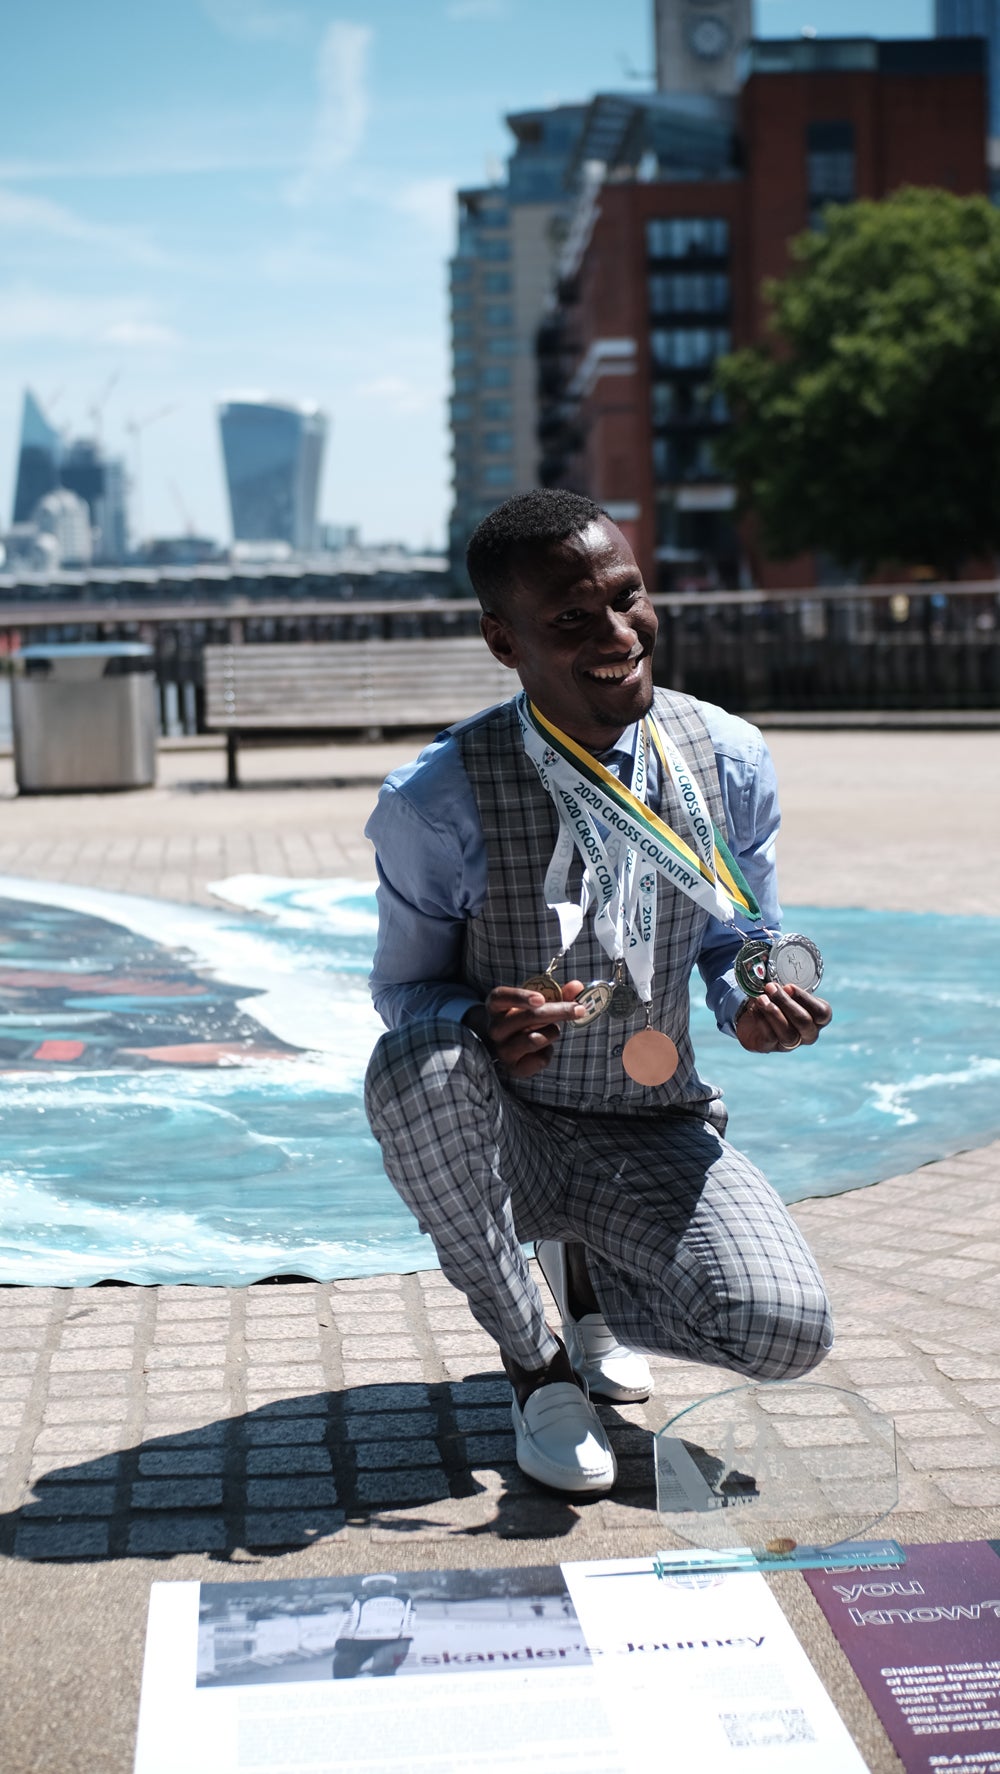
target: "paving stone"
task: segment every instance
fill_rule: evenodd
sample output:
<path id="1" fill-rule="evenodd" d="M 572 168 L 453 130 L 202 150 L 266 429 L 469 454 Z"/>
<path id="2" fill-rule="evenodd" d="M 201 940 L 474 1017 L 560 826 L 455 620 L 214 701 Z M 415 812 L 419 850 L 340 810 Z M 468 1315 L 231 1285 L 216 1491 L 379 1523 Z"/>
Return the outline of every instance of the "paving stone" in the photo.
<path id="1" fill-rule="evenodd" d="M 94 1392 L 96 1383 L 91 1373 L 72 1372 L 48 1374 L 46 1390 L 49 1399 L 89 1398 Z M 101 1372 L 99 1383 L 101 1397 L 106 1398 L 120 1398 L 130 1395 L 133 1377 L 129 1372 Z"/>
<path id="2" fill-rule="evenodd" d="M 331 1289 L 330 1298 L 333 1302 L 340 1296 L 360 1293 L 371 1299 L 383 1294 L 389 1296 L 401 1293 L 402 1289 L 401 1279 L 394 1277 L 380 1277 L 374 1278 L 363 1277 L 334 1280 L 330 1285 Z"/>
<path id="3" fill-rule="evenodd" d="M 935 1365 L 944 1375 L 957 1380 L 994 1380 L 1000 1383 L 1000 1361 L 993 1357 L 971 1354 L 958 1354 L 950 1352 L 936 1357 Z"/>
<path id="4" fill-rule="evenodd" d="M 202 1475 L 197 1477 L 175 1477 L 136 1481 L 131 1487 L 131 1502 L 133 1510 L 219 1508 L 223 1502 L 222 1478 L 212 1475 Z"/>
<path id="5" fill-rule="evenodd" d="M 951 1503 L 963 1507 L 980 1508 L 1000 1505 L 1000 1469 L 973 1473 L 946 1471 L 937 1475 L 936 1484 Z"/>
<path id="6" fill-rule="evenodd" d="M 172 1292 L 165 1290 L 159 1292 L 156 1304 L 156 1321 L 158 1326 L 165 1323 L 184 1323 L 212 1319 L 227 1320 L 231 1317 L 232 1304 L 228 1294 L 223 1289 L 208 1297 L 194 1298 L 179 1298 Z"/>
<path id="7" fill-rule="evenodd" d="M 34 1456 L 29 1469 L 28 1482 L 31 1487 L 39 1487 L 54 1482 L 68 1482 L 86 1484 L 102 1481 L 115 1481 L 119 1474 L 122 1462 L 121 1453 L 115 1452 L 76 1462 L 72 1466 L 66 1467 L 66 1455 L 53 1453 Z"/>
<path id="8" fill-rule="evenodd" d="M 178 1477 L 220 1474 L 225 1470 L 226 1450 L 220 1446 L 201 1446 L 197 1447 L 159 1448 L 145 1448 L 140 1452 L 138 1466 L 140 1475 L 145 1478 Z"/>
<path id="9" fill-rule="evenodd" d="M 226 1443 L 230 1430 L 230 1422 L 212 1419 L 205 1421 L 196 1421 L 189 1424 L 182 1421 L 170 1422 L 157 1430 L 154 1438 L 145 1444 L 151 1448 L 159 1448 L 205 1446 L 221 1446 Z"/>
<path id="10" fill-rule="evenodd" d="M 313 1320 L 303 1321 L 300 1317 L 266 1317 L 258 1319 L 248 1319 L 245 1333 L 248 1346 L 262 1344 L 286 1345 L 290 1343 L 297 1345 L 308 1341 L 311 1355 L 318 1351 L 319 1343 Z M 307 1330 L 314 1333 L 307 1338 Z M 275 1359 L 281 1358 L 276 1352 Z"/>
<path id="11" fill-rule="evenodd" d="M 21 1508 L 20 1517 L 23 1522 L 37 1518 L 70 1516 L 107 1516 L 113 1512 L 116 1493 L 115 1485 L 107 1484 L 52 1484 L 41 1485 L 37 1498 Z"/>
<path id="12" fill-rule="evenodd" d="M 345 1409 L 352 1415 L 364 1412 L 405 1412 L 427 1406 L 429 1402 L 429 1393 L 426 1385 L 422 1383 L 386 1384 L 375 1383 L 363 1389 L 351 1391 L 345 1398 Z"/>
<path id="13" fill-rule="evenodd" d="M 98 1320 L 78 1328 L 65 1324 L 59 1340 L 59 1347 L 63 1349 L 86 1348 L 105 1346 L 116 1346 L 131 1347 L 135 1339 L 135 1326 L 130 1323 L 104 1322 Z"/>
<path id="14" fill-rule="evenodd" d="M 293 1392 L 286 1396 L 276 1395 L 273 1390 L 247 1393 L 247 1411 L 256 1415 L 281 1416 L 328 1415 L 332 1396 L 326 1391 L 304 1394 Z"/>
<path id="15" fill-rule="evenodd" d="M 193 1392 L 189 1394 L 165 1392 L 161 1395 L 146 1398 L 145 1419 L 152 1433 L 158 1435 L 162 1433 L 158 1424 L 180 1422 L 185 1418 L 191 1418 L 192 1425 L 228 1417 L 231 1409 L 229 1393 Z"/>
<path id="16" fill-rule="evenodd" d="M 404 1441 L 409 1445 L 412 1440 L 433 1435 L 436 1429 L 436 1420 L 431 1412 L 424 1410 L 409 1412 L 361 1413 L 346 1417 L 344 1426 L 348 1439 L 353 1442 L 368 1441 L 377 1438 L 383 1441 Z"/>
<path id="17" fill-rule="evenodd" d="M 922 1371 L 915 1363 L 890 1359 L 885 1361 L 850 1361 L 844 1364 L 848 1375 L 853 1385 L 867 1394 L 869 1386 L 887 1387 L 892 1386 L 901 1387 L 918 1386 L 924 1383 L 925 1377 Z"/>
<path id="18" fill-rule="evenodd" d="M 428 1439 L 412 1439 L 397 1443 L 393 1440 L 385 1442 L 359 1442 L 354 1446 L 355 1460 L 359 1470 L 381 1470 L 405 1467 L 442 1465 L 442 1456 L 436 1441 Z"/>
<path id="19" fill-rule="evenodd" d="M 33 1350 L 13 1350 L 0 1353 L 0 1374 L 22 1375 L 33 1373 L 38 1364 L 38 1354 Z"/>
<path id="20" fill-rule="evenodd" d="M 470 1468 L 509 1462 L 511 1458 L 514 1444 L 512 1427 L 508 1424 L 507 1434 L 483 1435 L 466 1436 L 458 1445 L 464 1456 L 464 1461 Z"/>
<path id="21" fill-rule="evenodd" d="M 102 1522 L 92 1521 L 75 1521 L 71 1522 L 32 1523 L 19 1526 L 15 1534 L 14 1547 L 15 1555 L 28 1558 L 64 1558 L 100 1557 L 107 1553 L 109 1545 L 109 1527 Z"/>
<path id="22" fill-rule="evenodd" d="M 1000 1382 L 956 1381 L 955 1388 L 969 1403 L 983 1407 L 1000 1405 Z"/>
<path id="23" fill-rule="evenodd" d="M 910 1438 L 974 1435 L 981 1432 L 978 1422 L 972 1414 L 944 1410 L 939 1413 L 895 1413 L 894 1420 L 897 1434 L 904 1443 Z"/>
<path id="24" fill-rule="evenodd" d="M 42 1422 L 46 1425 L 77 1422 L 120 1423 L 127 1417 L 130 1402 L 125 1396 L 109 1397 L 95 1395 L 91 1397 L 63 1398 L 49 1398 L 42 1411 Z"/>
<path id="25" fill-rule="evenodd" d="M 859 1388 L 864 1399 L 879 1411 L 890 1415 L 896 1411 L 937 1411 L 949 1408 L 949 1400 L 946 1394 L 930 1385 L 896 1386 L 865 1384 Z"/>
<path id="26" fill-rule="evenodd" d="M 212 1347 L 216 1354 L 225 1348 L 230 1326 L 228 1313 L 224 1319 L 164 1320 L 157 1314 L 155 1329 L 154 1348 L 173 1348 L 179 1345 L 197 1344 Z"/>
<path id="27" fill-rule="evenodd" d="M 127 1543 L 129 1553 L 135 1556 L 188 1552 L 212 1552 L 225 1550 L 227 1540 L 226 1523 L 210 1515 L 190 1516 L 181 1515 L 135 1521 L 129 1527 Z"/>
<path id="28" fill-rule="evenodd" d="M 308 1417 L 290 1418 L 258 1416 L 246 1419 L 244 1427 L 248 1443 L 259 1445 L 301 1445 L 321 1443 L 325 1437 L 327 1425 L 324 1417 Z"/>
<path id="29" fill-rule="evenodd" d="M 132 1371 L 134 1364 L 133 1350 L 126 1348 L 110 1347 L 58 1349 L 50 1356 L 50 1369 L 51 1373 L 118 1371 Z"/>
<path id="30" fill-rule="evenodd" d="M 303 1509 L 332 1507 L 338 1501 L 335 1483 L 330 1476 L 301 1475 L 293 1477 L 248 1477 L 246 1484 L 247 1507 L 253 1510 Z"/>
<path id="31" fill-rule="evenodd" d="M 17 1428 L 21 1423 L 25 1414 L 26 1402 L 22 1399 L 0 1400 L 0 1425 L 6 1427 Z"/>
<path id="32" fill-rule="evenodd" d="M 290 1511 L 270 1513 L 251 1513 L 246 1516 L 244 1532 L 240 1540 L 247 1548 L 256 1548 L 305 1545 L 316 1543 L 335 1537 L 343 1531 L 345 1518 L 342 1512 L 330 1511 Z"/>
<path id="33" fill-rule="evenodd" d="M 355 1498 L 359 1504 L 368 1504 L 404 1506 L 437 1500 L 449 1496 L 451 1488 L 441 1470 L 426 1469 L 409 1472 L 362 1472 L 358 1474 L 354 1488 Z"/>
<path id="34" fill-rule="evenodd" d="M 332 1469 L 330 1456 L 325 1447 L 317 1445 L 297 1446 L 265 1446 L 248 1448 L 246 1452 L 246 1471 L 248 1475 L 258 1476 L 300 1473 L 312 1473 L 329 1474 Z"/>
<path id="35" fill-rule="evenodd" d="M 248 1350 L 245 1370 L 247 1386 L 262 1391 L 269 1385 L 279 1385 L 283 1393 L 297 1387 L 304 1392 L 313 1392 L 325 1386 L 326 1378 L 317 1347 L 305 1348 L 295 1359 L 290 1355 L 285 1359 L 277 1357 L 272 1361 L 262 1358 L 262 1349 L 269 1346 L 257 1344 Z M 276 1350 L 281 1346 L 271 1345 Z"/>
<path id="36" fill-rule="evenodd" d="M 18 1308 L 0 1307 L 0 1332 L 13 1328 L 26 1327 L 33 1327 L 36 1342 L 41 1330 L 49 1323 L 53 1315 L 44 1307 L 27 1304 Z M 27 1303 L 37 1297 L 33 1289 L 26 1292 L 24 1297 Z"/>
<path id="37" fill-rule="evenodd" d="M 199 1391 L 219 1391 L 225 1385 L 225 1370 L 220 1368 L 198 1367 L 185 1369 L 166 1369 L 148 1373 L 146 1377 L 147 1393 L 152 1396 L 175 1393 L 193 1394 Z"/>
<path id="38" fill-rule="evenodd" d="M 416 1360 L 404 1360 L 400 1358 L 387 1362 L 344 1362 L 344 1386 L 352 1391 L 366 1389 L 380 1384 L 384 1379 L 387 1367 L 391 1367 L 393 1380 L 417 1385 L 424 1380 L 423 1362 Z"/>
<path id="39" fill-rule="evenodd" d="M 33 1451 L 38 1454 L 60 1452 L 65 1454 L 115 1450 L 126 1444 L 122 1438 L 124 1433 L 121 1425 L 87 1424 L 45 1426 L 36 1435 Z"/>
<path id="40" fill-rule="evenodd" d="M 868 1439 L 861 1427 L 848 1417 L 820 1418 L 787 1417 L 774 1419 L 774 1431 L 780 1441 L 790 1449 L 799 1448 L 864 1444 Z"/>
<path id="41" fill-rule="evenodd" d="M 0 1375 L 0 1400 L 11 1402 L 27 1399 L 31 1393 L 33 1382 L 32 1377 L 27 1375 Z"/>
<path id="42" fill-rule="evenodd" d="M 416 1340 L 411 1332 L 401 1332 L 395 1334 L 367 1335 L 344 1335 L 342 1346 L 342 1353 L 345 1365 L 350 1362 L 373 1363 L 380 1361 L 413 1360 L 419 1352 Z"/>
<path id="43" fill-rule="evenodd" d="M 455 1409 L 455 1421 L 458 1432 L 464 1435 L 506 1431 L 511 1432 L 512 1422 L 508 1388 L 508 1401 L 506 1408 L 499 1406 L 494 1408 L 484 1407 L 476 1409 Z"/>
<path id="44" fill-rule="evenodd" d="M 942 1438 L 908 1442 L 905 1449 L 907 1458 L 917 1470 L 939 1472 L 1000 1467 L 1000 1451 L 994 1441 L 973 1437 L 963 1437 L 955 1439 Z"/>
<path id="45" fill-rule="evenodd" d="M 7 1352 L 22 1350 L 36 1351 L 44 1335 L 43 1328 L 27 1323 L 4 1327 L 0 1326 L 0 1351 Z"/>
<path id="46" fill-rule="evenodd" d="M 449 1333 L 435 1336 L 434 1341 L 438 1350 L 443 1357 L 474 1357 L 481 1367 L 484 1356 L 488 1357 L 495 1353 L 496 1347 L 495 1341 L 484 1333 L 471 1331 L 463 1334 Z"/>
<path id="47" fill-rule="evenodd" d="M 198 1344 L 181 1343 L 174 1345 L 154 1344 L 145 1355 L 145 1369 L 151 1371 L 167 1368 L 192 1367 L 219 1372 L 219 1363 L 225 1352 L 216 1344 Z"/>

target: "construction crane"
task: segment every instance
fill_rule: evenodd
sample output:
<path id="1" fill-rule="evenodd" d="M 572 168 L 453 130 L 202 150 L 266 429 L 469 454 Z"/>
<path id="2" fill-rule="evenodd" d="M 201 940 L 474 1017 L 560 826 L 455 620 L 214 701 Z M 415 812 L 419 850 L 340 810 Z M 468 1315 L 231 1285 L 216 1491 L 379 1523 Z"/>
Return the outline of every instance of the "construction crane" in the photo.
<path id="1" fill-rule="evenodd" d="M 190 510 L 185 503 L 175 480 L 171 478 L 168 483 L 172 498 L 181 520 L 185 536 L 192 537 L 196 535 L 196 526 Z"/>
<path id="2" fill-rule="evenodd" d="M 131 439 L 133 458 L 132 483 L 134 493 L 135 527 L 136 540 L 141 543 L 142 537 L 142 488 L 141 465 L 141 440 L 143 432 L 151 425 L 176 410 L 175 405 L 169 404 L 154 411 L 141 420 L 127 419 L 125 428 Z"/>
<path id="3" fill-rule="evenodd" d="M 95 400 L 87 409 L 87 413 L 92 425 L 95 444 L 101 444 L 101 429 L 103 413 L 111 394 L 121 378 L 121 370 L 115 370 L 108 379 L 103 389 Z"/>

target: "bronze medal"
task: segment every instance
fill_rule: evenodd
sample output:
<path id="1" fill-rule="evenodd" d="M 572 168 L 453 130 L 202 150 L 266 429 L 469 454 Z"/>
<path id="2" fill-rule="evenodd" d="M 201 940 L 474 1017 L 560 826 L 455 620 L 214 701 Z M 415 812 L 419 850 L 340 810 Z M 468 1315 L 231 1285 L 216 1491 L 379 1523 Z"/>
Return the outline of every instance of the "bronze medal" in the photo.
<path id="1" fill-rule="evenodd" d="M 610 981 L 592 980 L 575 1001 L 576 1006 L 585 1012 L 584 1016 L 579 1016 L 569 1024 L 570 1028 L 584 1029 L 608 1010 L 613 994 L 614 989 Z"/>
<path id="2" fill-rule="evenodd" d="M 545 972 L 529 976 L 522 984 L 521 989 L 540 995 L 549 1002 L 562 1002 L 562 990 L 558 983 L 551 973 Z"/>
<path id="3" fill-rule="evenodd" d="M 679 1062 L 679 1057 L 675 1044 L 666 1034 L 647 1026 L 630 1037 L 623 1048 L 622 1063 L 626 1074 L 640 1085 L 652 1087 L 664 1084 L 673 1076 Z"/>

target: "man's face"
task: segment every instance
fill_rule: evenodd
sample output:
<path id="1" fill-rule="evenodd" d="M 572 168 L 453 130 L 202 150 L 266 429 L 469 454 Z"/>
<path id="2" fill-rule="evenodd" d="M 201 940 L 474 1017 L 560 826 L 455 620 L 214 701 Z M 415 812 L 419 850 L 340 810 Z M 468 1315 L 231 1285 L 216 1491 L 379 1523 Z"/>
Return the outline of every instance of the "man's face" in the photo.
<path id="1" fill-rule="evenodd" d="M 652 656 L 658 624 L 633 555 L 623 535 L 609 519 L 591 521 L 583 531 L 555 545 L 511 583 L 502 615 L 482 617 L 482 633 L 495 657 L 518 673 L 523 687 L 540 712 L 587 749 L 600 752 L 611 746 L 624 729 L 647 712 L 653 699 Z"/>

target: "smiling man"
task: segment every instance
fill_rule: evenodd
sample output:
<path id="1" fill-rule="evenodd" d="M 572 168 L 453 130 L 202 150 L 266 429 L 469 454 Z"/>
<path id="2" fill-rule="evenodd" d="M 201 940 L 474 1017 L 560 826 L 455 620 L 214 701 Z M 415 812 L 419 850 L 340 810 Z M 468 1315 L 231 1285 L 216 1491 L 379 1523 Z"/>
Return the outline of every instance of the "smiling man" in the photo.
<path id="1" fill-rule="evenodd" d="M 812 1260 L 780 1200 L 753 1165 L 725 1141 L 726 1114 L 718 1090 L 698 1077 L 688 1029 L 689 976 L 697 965 L 718 1023 L 749 1051 L 779 1053 L 814 1043 L 831 1008 L 803 986 L 768 983 L 750 966 L 773 942 L 779 923 L 773 852 L 779 817 L 771 760 L 758 730 L 712 705 L 654 687 L 651 664 L 658 623 L 627 541 L 599 506 L 576 494 L 549 490 L 515 496 L 482 521 L 467 550 L 486 645 L 520 679 L 521 693 L 449 731 L 386 782 L 368 827 L 379 865 L 379 935 L 371 988 L 388 1029 L 369 1065 L 365 1105 L 391 1181 L 434 1241 L 443 1270 L 496 1341 L 512 1385 L 516 1459 L 539 1482 L 575 1494 L 608 1490 L 616 1475 L 614 1455 L 590 1396 L 626 1403 L 647 1397 L 652 1382 L 643 1350 L 710 1362 L 747 1377 L 792 1378 L 812 1370 L 833 1340 L 825 1294 Z M 558 1306 L 562 1335 L 550 1327 L 521 1246 L 530 1239 Z"/>

